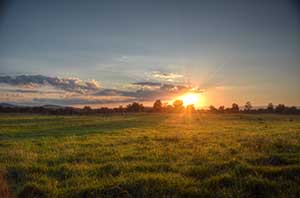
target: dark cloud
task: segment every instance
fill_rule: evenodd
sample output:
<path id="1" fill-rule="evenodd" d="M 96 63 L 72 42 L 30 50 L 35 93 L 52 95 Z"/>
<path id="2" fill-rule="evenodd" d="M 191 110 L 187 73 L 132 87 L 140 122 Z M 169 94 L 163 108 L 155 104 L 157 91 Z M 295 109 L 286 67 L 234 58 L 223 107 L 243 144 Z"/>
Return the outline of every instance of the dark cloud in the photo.
<path id="1" fill-rule="evenodd" d="M 30 89 L 32 90 L 24 89 L 0 89 L 0 92 L 4 92 L 17 93 L 32 93 L 47 94 L 59 94 L 63 92 L 61 91 L 46 91 L 34 90 Z"/>
<path id="2" fill-rule="evenodd" d="M 125 94 L 130 92 L 128 92 L 114 89 L 103 89 L 99 91 L 93 94 L 93 95 L 98 96 L 118 96 L 127 95 Z"/>
<path id="3" fill-rule="evenodd" d="M 24 86 L 45 85 L 50 85 L 56 88 L 61 89 L 66 91 L 75 92 L 77 92 L 96 91 L 100 89 L 100 86 L 98 82 L 94 80 L 90 81 L 83 81 L 79 79 L 75 78 L 67 78 L 51 77 L 40 75 L 21 75 L 17 76 L 0 76 L 0 83 L 3 83 L 15 86 Z"/>
<path id="4" fill-rule="evenodd" d="M 113 89 L 104 89 L 100 91 L 95 93 L 94 95 L 99 96 L 126 96 L 136 98 L 136 99 L 146 101 L 160 99 L 169 99 L 175 96 L 189 92 L 202 93 L 203 91 L 198 88 L 183 85 L 163 84 L 159 83 L 159 87 L 158 84 L 150 82 L 143 82 L 138 85 L 142 84 L 143 88 L 139 89 L 135 91 L 125 91 Z M 148 84 L 153 86 L 157 88 L 153 89 L 150 89 L 144 88 L 144 85 L 148 88 Z"/>
<path id="5" fill-rule="evenodd" d="M 153 82 L 135 82 L 137 83 L 132 83 L 133 85 L 148 86 L 152 86 L 156 87 L 157 86 L 161 86 L 161 83 Z"/>
<path id="6" fill-rule="evenodd" d="M 125 96 L 134 97 L 139 99 L 140 100 L 145 101 L 149 101 L 159 99 L 166 99 L 170 98 L 173 94 L 171 92 L 167 92 L 160 89 L 154 90 L 145 90 L 141 89 L 134 92 L 126 92 L 122 95 Z"/>

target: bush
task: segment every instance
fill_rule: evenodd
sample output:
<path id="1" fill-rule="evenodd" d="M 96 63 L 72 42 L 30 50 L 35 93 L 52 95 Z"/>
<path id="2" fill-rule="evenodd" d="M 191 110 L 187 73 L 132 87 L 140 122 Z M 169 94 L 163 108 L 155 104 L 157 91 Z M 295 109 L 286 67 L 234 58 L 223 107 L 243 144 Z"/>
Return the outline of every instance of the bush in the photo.
<path id="1" fill-rule="evenodd" d="M 25 185 L 23 189 L 19 192 L 18 197 L 21 198 L 44 198 L 48 197 L 46 192 L 44 191 L 36 185 L 34 184 L 29 184 Z"/>

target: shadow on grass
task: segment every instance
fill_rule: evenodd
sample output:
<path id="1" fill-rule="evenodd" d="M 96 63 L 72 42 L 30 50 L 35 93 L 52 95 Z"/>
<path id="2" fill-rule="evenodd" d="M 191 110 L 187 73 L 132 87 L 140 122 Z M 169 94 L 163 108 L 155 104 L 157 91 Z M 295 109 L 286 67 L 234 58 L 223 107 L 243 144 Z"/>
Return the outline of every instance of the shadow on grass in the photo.
<path id="1" fill-rule="evenodd" d="M 11 197 L 11 193 L 8 185 L 6 179 L 5 175 L 1 170 L 0 172 L 0 197 L 3 198 L 9 198 Z"/>
<path id="2" fill-rule="evenodd" d="M 127 117 L 114 119 L 113 115 L 111 118 L 105 119 L 96 120 L 96 122 L 92 117 L 90 121 L 84 117 L 84 120 L 77 119 L 73 120 L 63 119 L 57 122 L 53 122 L 51 119 L 48 121 L 41 123 L 40 124 L 38 119 L 33 125 L 27 126 L 23 126 L 22 123 L 16 123 L 16 127 L 19 127 L 18 131 L 10 132 L 0 132 L 0 137 L 2 140 L 9 139 L 9 140 L 16 139 L 23 139 L 54 137 L 79 136 L 101 133 L 112 133 L 117 132 L 121 130 L 133 128 L 140 128 L 144 129 L 154 127 L 168 117 L 159 117 L 155 116 L 148 118 L 145 116 L 139 115 L 141 116 L 136 116 L 129 119 Z M 54 117 L 53 119 L 58 120 Z"/>

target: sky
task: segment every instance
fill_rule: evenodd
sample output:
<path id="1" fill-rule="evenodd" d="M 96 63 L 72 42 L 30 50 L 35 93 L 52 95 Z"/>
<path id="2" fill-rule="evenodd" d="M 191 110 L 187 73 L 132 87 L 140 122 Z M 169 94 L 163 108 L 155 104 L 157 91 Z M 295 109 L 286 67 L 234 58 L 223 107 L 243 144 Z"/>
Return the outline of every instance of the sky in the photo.
<path id="1" fill-rule="evenodd" d="M 151 105 L 156 98 L 168 102 L 181 95 L 190 92 L 201 94 L 201 106 L 220 105 L 230 106 L 233 102 L 243 105 L 247 101 L 251 101 L 254 106 L 283 103 L 287 105 L 300 105 L 300 3 L 295 0 L 230 0 L 146 1 L 85 0 L 48 0 L 13 0 L 0 2 L 0 102 L 27 105 L 39 105 L 50 104 L 76 106 L 115 106 L 136 101 Z"/>

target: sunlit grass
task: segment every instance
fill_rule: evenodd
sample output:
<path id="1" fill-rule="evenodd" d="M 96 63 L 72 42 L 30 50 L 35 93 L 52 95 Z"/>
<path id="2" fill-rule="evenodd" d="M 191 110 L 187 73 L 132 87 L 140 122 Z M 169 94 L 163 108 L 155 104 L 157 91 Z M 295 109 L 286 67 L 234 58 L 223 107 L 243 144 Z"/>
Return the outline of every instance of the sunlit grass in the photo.
<path id="1" fill-rule="evenodd" d="M 297 197 L 300 192 L 299 184 L 300 180 L 300 116 L 264 115 L 213 115 L 197 114 L 193 115 L 165 114 L 137 114 L 124 116 L 16 116 L 0 115 L 0 172 L 6 175 L 6 181 L 15 195 L 34 192 L 51 197 L 111 197 L 116 195 L 139 197 L 292 197 Z"/>

